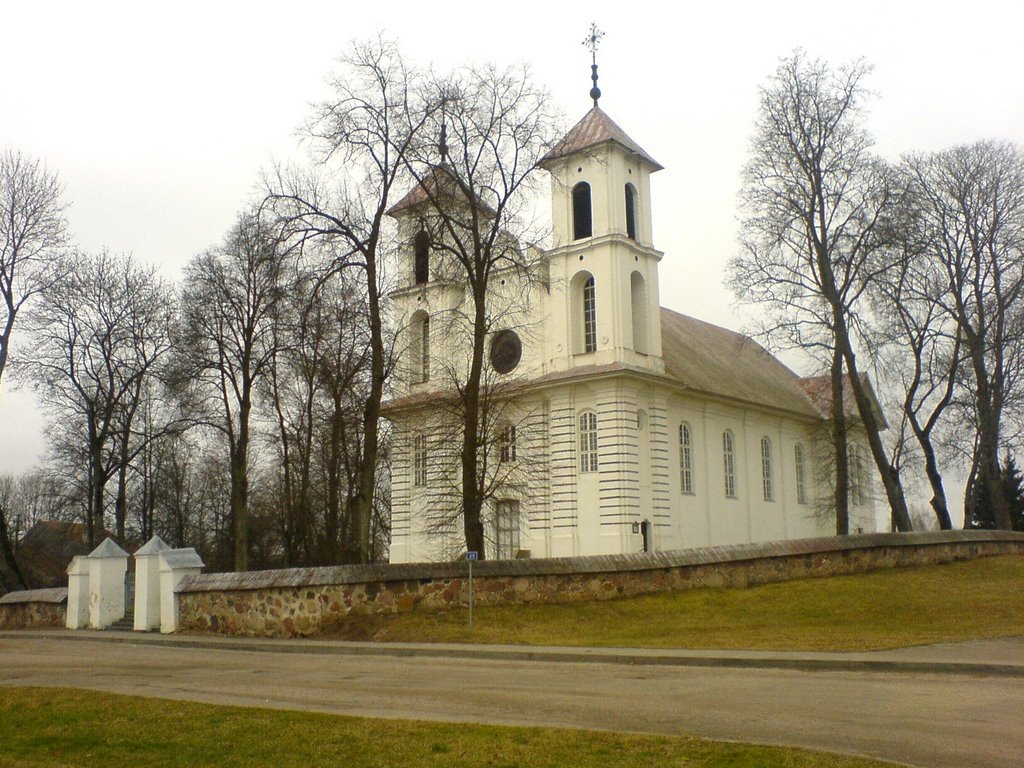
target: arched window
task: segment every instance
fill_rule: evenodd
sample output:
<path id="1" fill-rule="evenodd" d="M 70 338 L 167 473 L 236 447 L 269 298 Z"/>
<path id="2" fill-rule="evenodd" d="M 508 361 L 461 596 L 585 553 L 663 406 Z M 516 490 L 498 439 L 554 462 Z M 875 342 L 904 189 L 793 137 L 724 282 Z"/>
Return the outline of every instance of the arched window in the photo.
<path id="1" fill-rule="evenodd" d="M 722 438 L 723 450 L 724 490 L 726 498 L 737 498 L 736 480 L 734 435 L 730 430 L 725 430 Z"/>
<path id="2" fill-rule="evenodd" d="M 628 237 L 635 240 L 637 239 L 636 215 L 636 199 L 637 195 L 635 187 L 630 183 L 626 183 L 625 188 L 626 233 Z"/>
<path id="3" fill-rule="evenodd" d="M 806 473 L 803 444 L 797 443 L 794 449 L 797 503 L 802 504 L 807 503 L 806 496 Z"/>
<path id="4" fill-rule="evenodd" d="M 421 230 L 415 237 L 414 244 L 414 254 L 415 258 L 414 269 L 415 285 L 423 284 L 429 282 L 429 252 L 430 238 L 426 231 Z"/>
<path id="5" fill-rule="evenodd" d="M 574 187 L 572 192 L 573 214 L 573 239 L 576 240 L 591 237 L 593 232 L 592 215 L 591 188 L 587 182 L 579 182 Z"/>
<path id="6" fill-rule="evenodd" d="M 407 369 L 410 382 L 414 384 L 422 383 L 429 380 L 430 364 L 430 327 L 429 316 L 424 310 L 419 310 L 413 314 L 408 328 L 409 342 L 407 349 L 408 363 Z"/>
<path id="7" fill-rule="evenodd" d="M 771 444 L 770 439 L 765 435 L 761 440 L 762 483 L 763 497 L 766 501 L 774 501 L 773 475 L 773 470 Z"/>
<path id="8" fill-rule="evenodd" d="M 590 276 L 583 285 L 582 305 L 583 311 L 583 351 L 587 353 L 597 351 L 596 306 L 596 286 L 594 277 Z"/>
<path id="9" fill-rule="evenodd" d="M 647 339 L 648 335 L 647 322 L 647 304 L 646 283 L 642 274 L 637 271 L 633 271 L 630 279 L 631 297 L 631 307 L 633 342 L 633 347 L 636 352 L 646 354 L 648 350 Z"/>
<path id="10" fill-rule="evenodd" d="M 680 486 L 681 492 L 685 494 L 693 494 L 692 463 L 692 438 L 690 426 L 684 422 L 679 426 L 679 440 Z"/>
<path id="11" fill-rule="evenodd" d="M 426 436 L 422 434 L 418 434 L 414 436 L 413 455 L 414 477 L 414 486 L 419 487 L 424 487 L 427 483 L 427 445 Z"/>
<path id="12" fill-rule="evenodd" d="M 499 459 L 500 463 L 513 462 L 517 461 L 516 435 L 516 429 L 514 425 L 506 424 L 501 429 L 499 433 Z"/>
<path id="13" fill-rule="evenodd" d="M 495 550 L 494 559 L 501 560 L 515 558 L 520 548 L 520 517 L 519 502 L 514 500 L 500 500 L 495 503 Z"/>
<path id="14" fill-rule="evenodd" d="M 849 456 L 850 458 L 849 464 L 850 490 L 850 500 L 853 505 L 861 505 L 864 501 L 864 463 L 860 445 L 855 444 L 850 446 Z"/>
<path id="15" fill-rule="evenodd" d="M 420 332 L 420 374 L 422 382 L 428 382 L 430 375 L 430 339 L 429 316 L 425 315 L 422 320 Z"/>
<path id="16" fill-rule="evenodd" d="M 598 468 L 597 418 L 593 411 L 587 411 L 580 415 L 579 422 L 580 472 L 585 473 L 597 472 Z"/>

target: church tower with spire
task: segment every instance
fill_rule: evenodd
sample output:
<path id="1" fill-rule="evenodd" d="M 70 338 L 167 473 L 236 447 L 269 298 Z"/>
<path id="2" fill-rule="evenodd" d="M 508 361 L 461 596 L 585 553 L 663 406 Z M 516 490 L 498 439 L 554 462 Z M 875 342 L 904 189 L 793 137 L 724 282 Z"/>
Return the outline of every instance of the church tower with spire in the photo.
<path id="1" fill-rule="evenodd" d="M 663 167 L 635 142 L 599 107 L 596 62 L 593 66 L 592 108 L 544 157 L 540 163 L 552 176 L 552 249 L 548 254 L 552 291 L 548 360 L 551 370 L 565 370 L 585 365 L 623 364 L 657 373 L 663 372 L 659 311 L 658 264 L 663 254 L 653 246 L 650 175 Z M 595 46 L 600 33 L 592 32 L 589 42 Z"/>

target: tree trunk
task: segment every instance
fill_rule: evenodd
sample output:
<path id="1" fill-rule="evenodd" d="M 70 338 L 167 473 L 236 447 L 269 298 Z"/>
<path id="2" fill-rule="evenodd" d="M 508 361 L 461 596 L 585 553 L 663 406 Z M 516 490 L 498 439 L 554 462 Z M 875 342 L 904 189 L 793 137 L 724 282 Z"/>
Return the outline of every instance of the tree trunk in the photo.
<path id="1" fill-rule="evenodd" d="M 385 354 L 376 267 L 376 237 L 370 241 L 366 263 L 371 354 L 370 369 L 370 391 L 365 402 L 363 412 L 363 445 L 358 471 L 357 489 L 349 510 L 351 520 L 352 540 L 349 544 L 358 563 L 368 563 L 370 556 L 370 525 L 376 481 L 379 433 L 380 406 L 383 395 L 385 375 Z"/>
<path id="2" fill-rule="evenodd" d="M 918 427 L 915 419 L 911 418 L 910 422 L 925 458 L 925 469 L 933 494 L 930 504 L 935 513 L 941 530 L 951 530 L 952 526 L 942 476 L 938 465 L 937 458 L 928 433 Z"/>
<path id="3" fill-rule="evenodd" d="M 237 440 L 231 451 L 230 462 L 231 495 L 230 500 L 234 555 L 233 562 L 234 570 L 238 572 L 248 570 L 249 556 L 248 527 L 248 497 L 247 452 L 249 436 L 249 418 L 251 407 L 247 388 L 239 408 L 239 423 Z"/>
<path id="4" fill-rule="evenodd" d="M 342 409 L 341 394 L 337 389 L 332 387 L 332 401 L 333 409 L 330 427 L 330 442 L 327 447 L 325 460 L 327 479 L 327 501 L 325 515 L 325 564 L 337 564 L 340 560 L 341 541 L 340 518 L 341 495 L 340 490 L 341 476 L 340 467 L 341 463 L 340 446 L 343 435 L 342 426 Z"/>
<path id="5" fill-rule="evenodd" d="M 843 346 L 850 383 L 858 407 L 858 411 L 867 434 L 869 445 L 886 493 L 890 508 L 893 525 L 898 532 L 911 531 L 913 527 L 908 508 L 896 468 L 890 462 L 879 433 L 879 424 L 866 389 L 857 369 L 856 362 L 844 324 L 843 329 Z"/>
<path id="6" fill-rule="evenodd" d="M 976 444 L 972 455 L 971 467 L 965 484 L 964 501 L 964 509 L 963 528 L 968 529 L 972 528 L 972 521 L 977 517 L 977 509 L 976 486 L 978 474 L 978 448 Z"/>
<path id="7" fill-rule="evenodd" d="M 464 421 L 462 456 L 463 512 L 464 528 L 467 550 L 477 552 L 480 560 L 486 559 L 482 512 L 483 502 L 480 487 L 478 447 L 480 442 L 481 406 L 481 385 L 486 334 L 486 297 L 478 279 L 473 287 L 474 311 L 473 346 L 470 370 L 463 395 Z"/>
<path id="8" fill-rule="evenodd" d="M 104 531 L 104 488 L 106 479 L 104 475 L 102 464 L 102 456 L 103 442 L 97 434 L 94 422 L 90 416 L 90 423 L 88 428 L 90 437 L 89 443 L 90 487 L 91 496 L 89 514 L 88 534 L 90 548 L 96 547 Z"/>
<path id="9" fill-rule="evenodd" d="M 834 502 L 836 514 L 836 535 L 845 535 L 849 534 L 849 478 L 848 433 L 844 399 L 843 374 L 843 361 L 841 353 L 837 348 L 834 352 L 830 371 L 832 400 L 831 408 L 832 426 L 832 436 L 835 464 Z"/>
<path id="10" fill-rule="evenodd" d="M 993 397 L 992 390 L 988 382 L 984 365 L 975 360 L 975 378 L 977 382 L 978 440 L 978 473 L 987 492 L 993 520 L 997 529 L 1012 530 L 1012 524 L 998 460 L 999 440 L 999 415 L 992 403 Z"/>
<path id="11" fill-rule="evenodd" d="M 130 420 L 121 433 L 119 438 L 118 473 L 117 492 L 115 502 L 115 521 L 116 537 L 119 543 L 124 545 L 126 533 L 127 503 L 127 479 L 129 464 L 129 443 L 131 432 Z"/>
<path id="12" fill-rule="evenodd" d="M 125 458 L 118 468 L 118 476 L 117 491 L 115 501 L 115 525 L 116 537 L 119 543 L 123 545 L 125 541 L 127 505 L 126 495 L 127 473 L 127 462 Z"/>
<path id="13" fill-rule="evenodd" d="M 25 589 L 29 586 L 17 562 L 15 551 L 6 518 L 7 514 L 5 510 L 0 509 L 0 560 L 7 562 L 8 568 L 0 568 L 0 587 L 4 592 Z M 10 573 L 10 580 L 5 576 Z"/>
<path id="14" fill-rule="evenodd" d="M 247 472 L 245 454 L 245 448 L 239 446 L 235 451 L 231 459 L 230 467 L 231 481 L 231 496 L 230 500 L 232 520 L 233 548 L 234 553 L 233 566 L 235 571 L 244 571 L 248 569 L 248 531 L 247 508 Z"/>

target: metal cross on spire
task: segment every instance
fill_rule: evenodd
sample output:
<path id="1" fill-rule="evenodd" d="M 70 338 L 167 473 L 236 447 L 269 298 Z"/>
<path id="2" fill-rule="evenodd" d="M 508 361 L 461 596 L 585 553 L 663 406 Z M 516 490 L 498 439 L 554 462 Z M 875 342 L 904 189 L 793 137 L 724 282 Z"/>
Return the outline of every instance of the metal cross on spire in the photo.
<path id="1" fill-rule="evenodd" d="M 598 105 L 598 101 L 601 95 L 601 91 L 597 85 L 598 77 L 598 67 L 596 63 L 596 51 L 599 44 L 605 33 L 601 31 L 597 28 L 596 23 L 592 23 L 587 37 L 582 44 L 590 47 L 592 54 L 592 77 L 593 85 L 589 94 L 593 101 L 595 109 Z"/>

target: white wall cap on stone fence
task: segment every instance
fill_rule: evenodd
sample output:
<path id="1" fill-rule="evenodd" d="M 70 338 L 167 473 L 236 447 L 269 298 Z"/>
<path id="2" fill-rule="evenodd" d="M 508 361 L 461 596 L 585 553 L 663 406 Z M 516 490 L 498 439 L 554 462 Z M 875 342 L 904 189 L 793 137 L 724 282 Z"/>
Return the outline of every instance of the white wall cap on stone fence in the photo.
<path id="1" fill-rule="evenodd" d="M 17 591 L 8 593 L 0 597 L 0 604 L 48 603 L 61 603 L 67 600 L 68 592 L 67 588 L 60 587 L 58 588 L 51 588 Z"/>
<path id="2" fill-rule="evenodd" d="M 160 572 L 166 572 L 174 570 L 189 568 L 202 568 L 206 566 L 193 548 L 184 548 L 182 549 L 170 549 L 160 552 Z"/>
<path id="3" fill-rule="evenodd" d="M 130 555 L 109 537 L 88 555 L 89 558 L 97 559 L 106 558 L 126 558 Z"/>
<path id="4" fill-rule="evenodd" d="M 89 568 L 88 557 L 79 555 L 73 557 L 66 571 L 69 576 L 73 576 L 77 575 L 82 576 L 87 576 L 89 572 Z"/>
<path id="5" fill-rule="evenodd" d="M 149 541 L 136 551 L 135 557 L 156 555 L 160 553 L 171 549 L 169 545 L 158 536 L 154 535 Z"/>

